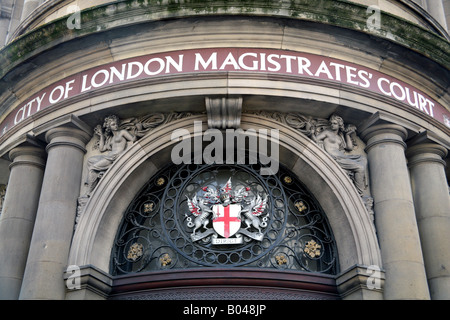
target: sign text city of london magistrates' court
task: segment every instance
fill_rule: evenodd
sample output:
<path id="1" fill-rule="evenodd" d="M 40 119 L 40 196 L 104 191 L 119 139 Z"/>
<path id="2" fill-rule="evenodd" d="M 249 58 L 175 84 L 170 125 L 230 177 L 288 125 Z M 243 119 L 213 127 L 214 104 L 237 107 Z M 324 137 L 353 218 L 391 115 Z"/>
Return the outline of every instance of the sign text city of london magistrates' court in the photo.
<path id="1" fill-rule="evenodd" d="M 424 93 L 406 83 L 372 69 L 340 60 L 317 55 L 283 50 L 245 48 L 209 48 L 174 51 L 135 57 L 103 65 L 75 74 L 57 82 L 34 94 L 22 104 L 18 106 L 7 115 L 0 125 L 0 137 L 19 123 L 40 111 L 66 99 L 104 87 L 128 81 L 178 74 L 209 72 L 245 72 L 270 73 L 325 80 L 354 86 L 392 98 L 419 110 L 450 128 L 450 112 Z"/>

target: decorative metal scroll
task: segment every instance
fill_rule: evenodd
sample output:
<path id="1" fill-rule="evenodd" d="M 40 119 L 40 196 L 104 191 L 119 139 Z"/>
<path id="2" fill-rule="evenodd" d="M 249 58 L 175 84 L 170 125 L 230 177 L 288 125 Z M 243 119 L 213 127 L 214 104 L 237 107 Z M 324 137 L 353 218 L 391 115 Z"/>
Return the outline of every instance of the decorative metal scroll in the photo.
<path id="1" fill-rule="evenodd" d="M 295 176 L 281 167 L 277 175 L 267 176 L 258 175 L 259 165 L 191 165 L 173 166 L 154 176 L 129 206 L 117 235 L 113 249 L 111 264 L 112 273 L 116 275 L 138 272 L 167 269 L 180 269 L 204 267 L 246 267 L 269 268 L 306 271 L 333 274 L 337 272 L 337 251 L 333 235 L 324 214 L 317 202 Z"/>

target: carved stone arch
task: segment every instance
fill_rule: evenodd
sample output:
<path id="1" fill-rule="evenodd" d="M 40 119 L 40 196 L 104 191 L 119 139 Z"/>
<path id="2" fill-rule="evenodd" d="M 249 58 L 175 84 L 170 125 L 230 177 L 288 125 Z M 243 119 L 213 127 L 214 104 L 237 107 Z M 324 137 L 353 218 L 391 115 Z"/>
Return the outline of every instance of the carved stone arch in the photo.
<path id="1" fill-rule="evenodd" d="M 341 272 L 357 266 L 382 265 L 378 243 L 374 226 L 362 200 L 352 182 L 346 174 L 332 158 L 312 141 L 304 135 L 288 126 L 274 120 L 255 115 L 243 114 L 241 121 L 241 129 L 279 129 L 280 153 L 280 163 L 295 173 L 316 198 L 326 213 L 336 241 Z M 206 115 L 197 115 L 168 123 L 159 127 L 142 138 L 117 159 L 100 181 L 84 209 L 75 231 L 69 256 L 69 265 L 94 266 L 108 275 L 111 251 L 117 231 L 127 207 L 135 195 L 150 178 L 170 161 L 171 148 L 178 141 L 171 141 L 171 133 L 177 129 L 186 129 L 193 135 L 195 121 L 202 121 L 204 130 L 208 129 Z"/>

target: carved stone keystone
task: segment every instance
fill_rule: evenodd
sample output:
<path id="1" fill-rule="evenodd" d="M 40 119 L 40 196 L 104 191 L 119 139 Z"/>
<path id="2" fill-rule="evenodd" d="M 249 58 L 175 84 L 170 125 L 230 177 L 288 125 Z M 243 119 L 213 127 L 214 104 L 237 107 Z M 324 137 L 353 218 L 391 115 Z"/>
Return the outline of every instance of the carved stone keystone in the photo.
<path id="1" fill-rule="evenodd" d="M 211 128 L 221 129 L 234 128 L 239 128 L 240 124 L 242 107 L 242 97 L 224 97 L 212 98 L 206 97 L 205 100 L 206 108 L 208 119 L 208 127 Z"/>

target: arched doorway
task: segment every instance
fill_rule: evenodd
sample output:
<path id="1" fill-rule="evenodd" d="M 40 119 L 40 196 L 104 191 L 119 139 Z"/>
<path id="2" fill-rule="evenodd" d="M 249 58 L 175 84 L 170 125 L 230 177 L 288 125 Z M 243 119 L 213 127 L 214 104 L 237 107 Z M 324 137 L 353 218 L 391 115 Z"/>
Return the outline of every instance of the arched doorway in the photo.
<path id="1" fill-rule="evenodd" d="M 119 292 L 123 294 L 130 290 L 147 290 L 164 289 L 156 293 L 162 294 L 171 287 L 180 285 L 179 279 L 183 279 L 183 285 L 187 292 L 193 292 L 192 285 L 198 288 L 205 284 L 223 287 L 225 283 L 239 285 L 239 290 L 243 290 L 242 285 L 246 286 L 261 287 L 263 278 L 265 286 L 277 291 L 282 289 L 284 293 L 298 297 L 301 291 L 305 298 L 312 298 L 303 294 L 308 289 L 321 292 L 321 298 L 335 298 L 339 297 L 336 285 L 336 273 L 357 266 L 381 265 L 380 257 L 373 224 L 355 187 L 342 169 L 321 149 L 306 137 L 291 128 L 273 120 L 254 115 L 242 115 L 241 126 L 244 130 L 250 128 L 280 128 L 280 164 L 283 168 L 282 172 L 291 174 L 312 195 L 324 214 L 334 237 L 336 259 L 333 274 L 320 274 L 320 270 L 281 270 L 276 267 L 262 275 L 258 259 L 249 259 L 256 265 L 248 265 L 248 270 L 230 268 L 228 264 L 236 262 L 242 264 L 243 255 L 217 255 L 211 260 L 212 255 L 204 254 L 203 261 L 213 261 L 219 265 L 204 271 L 196 266 L 190 270 L 181 268 L 176 270 L 168 277 L 165 270 L 151 273 L 134 273 L 127 277 L 113 276 L 112 292 Z M 75 233 L 69 263 L 81 266 L 88 265 L 94 266 L 106 273 L 111 274 L 111 254 L 115 245 L 116 235 L 124 218 L 124 214 L 139 192 L 163 170 L 170 161 L 170 151 L 174 143 L 169 137 L 175 129 L 184 128 L 192 133 L 192 124 L 194 120 L 200 120 L 207 124 L 203 115 L 178 120 L 147 135 L 129 149 L 125 155 L 118 159 L 101 180 L 86 206 Z M 283 266 L 283 260 L 289 260 L 289 256 L 285 253 L 278 255 L 279 265 L 275 255 L 269 264 Z M 171 264 L 167 261 L 173 260 L 170 256 L 165 258 L 167 268 Z M 164 255 L 158 256 L 157 262 L 164 261 Z M 276 247 L 268 245 L 266 254 Z M 306 241 L 303 244 L 302 253 L 306 247 Z M 283 177 L 279 177 L 277 181 L 282 181 Z M 187 259 L 189 264 L 194 259 Z M 186 240 L 181 241 L 185 247 Z M 203 294 L 197 291 L 198 296 Z"/>

